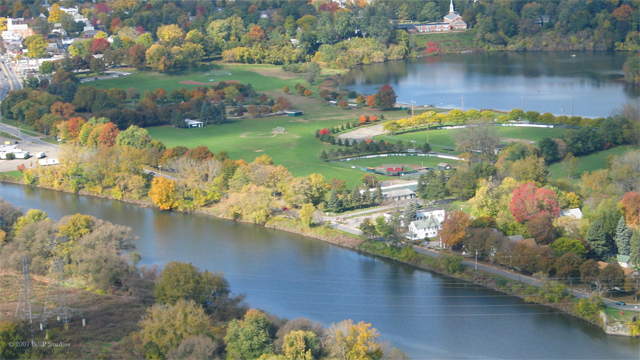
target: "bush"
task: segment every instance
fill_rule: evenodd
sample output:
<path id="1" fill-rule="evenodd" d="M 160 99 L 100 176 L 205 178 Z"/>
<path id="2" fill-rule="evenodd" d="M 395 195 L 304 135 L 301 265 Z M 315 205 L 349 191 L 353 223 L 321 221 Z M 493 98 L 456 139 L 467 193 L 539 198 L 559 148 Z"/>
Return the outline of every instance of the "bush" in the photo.
<path id="1" fill-rule="evenodd" d="M 598 314 L 604 305 L 602 301 L 599 297 L 594 297 L 587 299 L 579 299 L 574 306 L 574 310 L 577 315 L 586 319 L 593 320 L 597 319 Z"/>

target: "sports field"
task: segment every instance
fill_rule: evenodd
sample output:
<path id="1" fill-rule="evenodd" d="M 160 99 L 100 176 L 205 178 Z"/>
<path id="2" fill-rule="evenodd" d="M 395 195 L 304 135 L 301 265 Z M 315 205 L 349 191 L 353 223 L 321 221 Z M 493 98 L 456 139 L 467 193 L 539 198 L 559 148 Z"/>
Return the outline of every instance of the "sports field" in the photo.
<path id="1" fill-rule="evenodd" d="M 367 159 L 362 159 L 344 162 L 334 162 L 334 164 L 338 166 L 350 168 L 354 165 L 356 168 L 379 167 L 385 165 L 416 165 L 426 167 L 435 167 L 440 163 L 448 163 L 454 167 L 458 162 L 453 160 L 430 157 L 406 156 L 392 156 L 388 157 Z"/>
<path id="2" fill-rule="evenodd" d="M 459 129 L 450 130 L 428 130 L 397 135 L 383 135 L 378 137 L 390 141 L 396 141 L 401 140 L 407 142 L 415 142 L 420 145 L 425 142 L 429 143 L 434 151 L 445 152 L 449 149 L 455 148 L 455 134 L 463 130 Z M 532 142 L 536 142 L 546 137 L 559 137 L 567 130 L 563 128 L 555 128 L 551 129 L 543 128 L 502 127 L 497 127 L 497 132 L 503 141 L 513 141 L 520 140 Z"/>
<path id="3" fill-rule="evenodd" d="M 614 148 L 613 148 L 577 158 L 576 172 L 578 176 L 585 172 L 587 172 L 607 168 L 609 158 L 613 156 L 621 155 L 631 150 L 638 150 L 638 147 L 628 146 L 619 146 Z M 569 173 L 569 167 L 565 161 L 553 164 L 549 168 L 551 177 L 555 179 L 567 177 Z"/>

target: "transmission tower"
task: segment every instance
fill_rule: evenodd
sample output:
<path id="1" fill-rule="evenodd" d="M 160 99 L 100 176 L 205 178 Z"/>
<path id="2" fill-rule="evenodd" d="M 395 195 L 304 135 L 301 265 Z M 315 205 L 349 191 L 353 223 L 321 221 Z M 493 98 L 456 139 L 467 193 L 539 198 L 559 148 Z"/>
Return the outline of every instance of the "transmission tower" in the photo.
<path id="1" fill-rule="evenodd" d="M 48 319 L 53 318 L 62 323 L 66 328 L 70 320 L 71 310 L 66 303 L 66 297 L 62 285 L 64 278 L 64 265 L 62 259 L 58 258 L 53 261 L 53 277 L 56 281 L 49 283 L 46 296 L 43 303 L 43 310 L 40 319 L 40 323 L 41 331 L 46 326 Z M 48 304 L 53 305 L 48 309 Z"/>
<path id="2" fill-rule="evenodd" d="M 29 264 L 29 260 L 26 255 L 22 259 L 22 270 L 23 276 L 22 285 L 20 293 L 20 298 L 17 305 L 15 314 L 17 318 L 29 323 L 30 325 L 33 323 L 33 319 L 31 299 L 31 281 Z"/>

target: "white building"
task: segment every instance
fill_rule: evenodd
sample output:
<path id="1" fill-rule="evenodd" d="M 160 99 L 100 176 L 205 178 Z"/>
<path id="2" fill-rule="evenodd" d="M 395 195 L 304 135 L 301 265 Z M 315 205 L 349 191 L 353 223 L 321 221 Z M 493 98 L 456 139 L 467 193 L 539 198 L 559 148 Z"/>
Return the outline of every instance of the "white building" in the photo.
<path id="1" fill-rule="evenodd" d="M 575 219 L 582 219 L 583 215 L 581 209 L 577 208 L 572 208 L 574 209 L 567 209 L 561 210 L 560 215 L 562 217 L 566 216 L 571 217 Z"/>
<path id="2" fill-rule="evenodd" d="M 420 240 L 437 237 L 440 230 L 441 230 L 446 214 L 445 210 L 441 209 L 432 209 L 428 210 L 421 210 L 416 213 L 416 219 L 409 224 L 406 237 L 411 240 Z"/>
<path id="3" fill-rule="evenodd" d="M 204 127 L 204 123 L 201 121 L 189 119 L 186 119 L 184 120 L 188 128 L 200 128 Z"/>

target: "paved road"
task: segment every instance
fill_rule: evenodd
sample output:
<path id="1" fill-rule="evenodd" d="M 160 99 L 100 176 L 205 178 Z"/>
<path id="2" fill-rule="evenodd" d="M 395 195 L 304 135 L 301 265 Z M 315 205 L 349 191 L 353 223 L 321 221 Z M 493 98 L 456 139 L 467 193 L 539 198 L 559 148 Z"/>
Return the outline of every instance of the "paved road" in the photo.
<path id="1" fill-rule="evenodd" d="M 497 275 L 533 286 L 540 287 L 545 283 L 542 280 L 510 271 L 484 263 L 478 262 L 476 267 L 481 271 Z M 603 302 L 610 307 L 622 310 L 631 311 L 640 311 L 639 305 L 618 305 L 616 301 L 607 298 L 603 298 Z M 440 257 L 442 254 L 434 250 L 419 246 L 414 246 L 415 251 L 421 254 L 433 257 Z M 585 292 L 573 289 L 570 289 L 571 293 L 578 298 L 588 298 L 592 295 Z M 476 265 L 475 261 L 466 259 L 461 263 L 468 267 L 474 268 Z"/>

